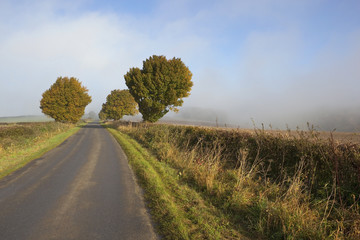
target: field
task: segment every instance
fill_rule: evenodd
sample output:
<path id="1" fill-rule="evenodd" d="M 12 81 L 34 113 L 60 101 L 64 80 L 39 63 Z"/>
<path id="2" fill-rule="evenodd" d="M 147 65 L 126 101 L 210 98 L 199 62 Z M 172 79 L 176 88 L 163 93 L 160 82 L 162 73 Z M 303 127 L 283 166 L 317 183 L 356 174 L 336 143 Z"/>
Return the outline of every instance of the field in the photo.
<path id="1" fill-rule="evenodd" d="M 187 126 L 218 129 L 232 131 L 236 130 L 242 132 L 254 133 L 258 130 L 256 128 L 252 129 L 242 129 L 230 124 L 218 126 L 212 122 L 190 122 L 186 121 L 166 120 L 160 120 L 158 124 L 162 124 L 178 126 Z M 307 130 L 313 131 L 317 133 L 319 138 L 326 140 L 331 139 L 331 134 L 336 142 L 340 143 L 353 143 L 360 144 L 360 132 L 349 132 L 327 131 L 319 131 L 310 126 L 309 124 Z M 284 135 L 298 136 L 298 132 L 304 131 L 299 129 L 291 130 L 273 130 L 265 129 L 266 133 L 270 134 L 275 135 L 279 134 Z"/>
<path id="2" fill-rule="evenodd" d="M 76 132 L 79 128 L 76 128 L 75 125 L 52 122 L 30 123 L 16 123 L 0 124 L 0 178 L 9 174 L 19 168 L 20 168 L 30 161 L 40 156 L 47 151 L 59 144 L 72 134 Z"/>
<path id="3" fill-rule="evenodd" d="M 28 122 L 49 122 L 54 121 L 54 120 L 46 116 L 28 115 L 30 116 L 23 116 L 5 117 L 0 117 L 0 123 L 11 123 Z"/>
<path id="4" fill-rule="evenodd" d="M 360 149 L 357 135 L 344 133 L 328 135 L 314 131 L 277 131 L 226 129 L 158 124 L 148 125 L 119 122 L 113 124 L 110 130 L 118 140 L 128 155 L 130 163 L 137 174 L 140 182 L 145 190 L 145 195 L 159 230 L 166 239 L 321 239 L 360 239 Z"/>

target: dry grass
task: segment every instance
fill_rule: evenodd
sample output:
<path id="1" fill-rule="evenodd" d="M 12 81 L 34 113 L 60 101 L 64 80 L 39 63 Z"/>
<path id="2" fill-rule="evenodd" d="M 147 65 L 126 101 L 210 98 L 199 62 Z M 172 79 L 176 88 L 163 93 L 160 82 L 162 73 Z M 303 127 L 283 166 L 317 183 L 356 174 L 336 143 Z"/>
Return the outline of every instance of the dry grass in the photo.
<path id="1" fill-rule="evenodd" d="M 178 171 L 180 181 L 201 192 L 204 198 L 223 212 L 234 231 L 240 231 L 244 226 L 255 238 L 276 239 L 360 239 L 359 221 L 360 217 L 359 206 L 360 190 L 359 186 L 360 174 L 360 149 L 358 145 L 351 143 L 340 143 L 333 138 L 327 139 L 316 131 L 292 131 L 273 132 L 258 130 L 251 131 L 225 130 L 218 129 L 159 125 L 147 125 L 134 127 L 120 127 L 122 131 L 128 134 L 144 145 L 151 149 L 161 162 L 165 162 Z"/>
<path id="2" fill-rule="evenodd" d="M 186 184 L 190 172 L 196 173 L 197 166 L 195 158 L 184 159 L 180 158 L 178 149 L 168 148 L 168 154 L 161 150 L 158 154 L 162 156 L 160 160 L 153 157 L 149 152 L 128 136 L 120 132 L 113 129 L 109 129 L 121 145 L 128 156 L 129 162 L 132 168 L 136 174 L 139 182 L 144 190 L 147 203 L 162 239 L 247 239 L 238 231 L 234 231 L 232 226 L 227 217 L 221 210 L 216 208 L 208 201 L 202 197 L 202 193 L 193 187 Z M 210 186 L 214 183 L 206 177 L 212 175 L 204 172 L 204 178 L 198 179 L 204 186 L 202 187 Z M 165 143 L 157 150 L 166 149 L 169 145 Z M 170 167 L 174 164 L 179 164 L 178 168 Z M 121 131 L 127 131 L 123 127 Z M 162 137 L 168 137 L 163 134 Z M 182 169 L 179 165 L 184 166 Z"/>
<path id="3" fill-rule="evenodd" d="M 75 125 L 51 122 L 46 123 L 29 123 L 0 125 L 0 178 L 23 166 L 28 162 L 37 157 L 46 150 L 49 150 L 51 146 L 55 146 L 59 142 L 63 140 L 73 132 L 67 132 L 71 129 L 74 129 Z"/>

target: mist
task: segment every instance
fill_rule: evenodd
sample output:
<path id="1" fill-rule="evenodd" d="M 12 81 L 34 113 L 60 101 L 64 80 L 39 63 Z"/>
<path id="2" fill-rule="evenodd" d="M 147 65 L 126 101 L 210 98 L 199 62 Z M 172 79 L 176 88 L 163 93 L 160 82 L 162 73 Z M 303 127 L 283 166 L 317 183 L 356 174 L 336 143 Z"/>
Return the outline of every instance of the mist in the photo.
<path id="1" fill-rule="evenodd" d="M 168 113 L 164 119 L 176 119 L 184 121 L 209 123 L 251 129 L 254 125 L 283 129 L 306 128 L 308 122 L 320 130 L 359 131 L 360 87 L 360 18 L 358 14 L 360 3 L 353 1 L 343 3 L 316 1 L 233 1 L 171 1 L 154 1 L 143 6 L 105 1 L 99 3 L 84 0 L 74 1 L 33 1 L 31 5 L 25 1 L 11 1 L 5 0 L 0 2 L 0 117 L 26 115 L 41 115 L 39 104 L 42 93 L 50 87 L 59 76 L 76 76 L 88 89 L 93 101 L 86 109 L 86 113 L 99 111 L 111 90 L 126 88 L 123 76 L 132 67 L 142 67 L 142 61 L 154 54 L 169 57 L 180 57 L 193 73 L 193 89 L 178 113 Z"/>
<path id="2" fill-rule="evenodd" d="M 303 130 L 308 130 L 309 127 L 319 131 L 357 132 L 360 132 L 360 114 L 358 109 L 343 108 L 337 109 L 319 109 L 316 111 L 300 112 L 297 114 L 288 115 L 284 114 L 283 118 L 279 120 L 278 116 L 257 116 L 256 114 L 252 115 L 248 113 L 235 112 L 227 111 L 223 109 L 210 109 L 195 107 L 183 108 L 177 113 L 169 113 L 161 120 L 167 122 L 177 122 L 185 124 L 212 126 L 231 128 L 243 128 L 248 129 L 261 128 L 277 130 L 294 130 L 298 129 Z M 140 121 L 139 115 L 135 120 Z"/>

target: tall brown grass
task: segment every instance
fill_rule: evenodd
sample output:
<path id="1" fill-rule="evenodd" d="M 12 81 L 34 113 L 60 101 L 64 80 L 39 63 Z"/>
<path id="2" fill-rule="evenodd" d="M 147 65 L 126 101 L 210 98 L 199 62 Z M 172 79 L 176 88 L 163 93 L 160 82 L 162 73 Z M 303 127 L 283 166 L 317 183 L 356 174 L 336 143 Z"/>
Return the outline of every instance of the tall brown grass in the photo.
<path id="1" fill-rule="evenodd" d="M 160 161 L 165 161 L 179 171 L 179 180 L 196 189 L 209 201 L 215 206 L 223 211 L 238 231 L 244 227 L 258 238 L 275 239 L 360 239 L 360 214 L 359 210 L 360 186 L 360 147 L 356 144 L 336 142 L 333 138 L 325 139 L 319 137 L 318 133 L 312 129 L 308 131 L 287 132 L 275 134 L 270 134 L 262 129 L 257 130 L 253 133 L 238 131 L 228 131 L 211 128 L 186 127 L 162 125 L 141 125 L 134 127 L 125 127 L 118 123 L 118 127 L 144 145 L 151 149 Z"/>

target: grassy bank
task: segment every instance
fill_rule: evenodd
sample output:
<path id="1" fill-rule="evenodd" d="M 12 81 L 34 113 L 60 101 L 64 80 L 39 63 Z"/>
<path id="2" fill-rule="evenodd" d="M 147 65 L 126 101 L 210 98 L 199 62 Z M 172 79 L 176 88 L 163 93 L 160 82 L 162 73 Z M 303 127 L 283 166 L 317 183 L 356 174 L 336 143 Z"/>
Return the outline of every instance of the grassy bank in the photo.
<path id="1" fill-rule="evenodd" d="M 172 168 L 166 163 L 158 161 L 151 153 L 134 140 L 127 135 L 113 129 L 108 129 L 118 141 L 126 153 L 130 164 L 137 176 L 139 182 L 145 191 L 145 196 L 159 232 L 164 239 L 245 239 L 239 231 L 234 231 L 234 228 L 227 219 L 222 212 L 217 209 L 210 203 L 204 200 L 200 193 L 181 181 L 182 175 L 177 169 Z"/>
<path id="2" fill-rule="evenodd" d="M 171 184 L 163 175 L 158 175 L 158 184 L 169 184 L 169 194 L 175 207 L 180 209 L 181 214 L 175 211 L 174 216 L 182 216 L 179 221 L 182 222 L 185 230 L 200 228 L 204 225 L 203 221 L 193 221 L 194 217 L 190 215 L 191 209 L 185 207 L 176 199 L 192 199 L 191 194 L 182 190 L 187 189 L 199 197 L 198 201 L 209 207 L 207 219 L 214 217 L 224 223 L 219 231 L 202 238 L 213 239 L 232 239 L 243 235 L 256 239 L 360 239 L 360 208 L 359 204 L 360 190 L 360 149 L 358 145 L 347 143 L 338 143 L 331 139 L 323 140 L 315 131 L 291 133 L 268 134 L 264 131 L 258 130 L 253 133 L 237 131 L 228 131 L 191 127 L 157 125 L 130 127 L 117 125 L 115 127 L 137 141 L 137 143 L 125 136 L 130 145 L 147 147 L 155 157 L 150 162 L 144 158 L 149 164 L 162 166 L 164 174 L 173 175 Z M 150 199 L 150 203 L 155 205 L 160 209 L 164 209 L 161 202 Z M 173 237 L 169 234 L 169 239 L 187 239 L 183 237 Z M 144 174 L 149 178 L 143 182 L 149 182 L 151 178 L 145 170 Z M 199 207 L 195 215 L 202 215 Z M 191 235 L 186 235 L 190 239 L 197 239 Z M 162 223 L 162 216 L 157 219 Z M 191 221 L 192 225 L 185 225 Z M 194 207 L 200 204 L 194 203 Z"/>
<path id="3" fill-rule="evenodd" d="M 47 123 L 33 123 L 11 124 L 6 124 L 0 125 L 0 178 L 1 178 L 22 167 L 32 160 L 39 157 L 51 149 L 57 146 L 81 128 L 71 124 L 65 124 L 53 122 L 49 122 Z"/>

